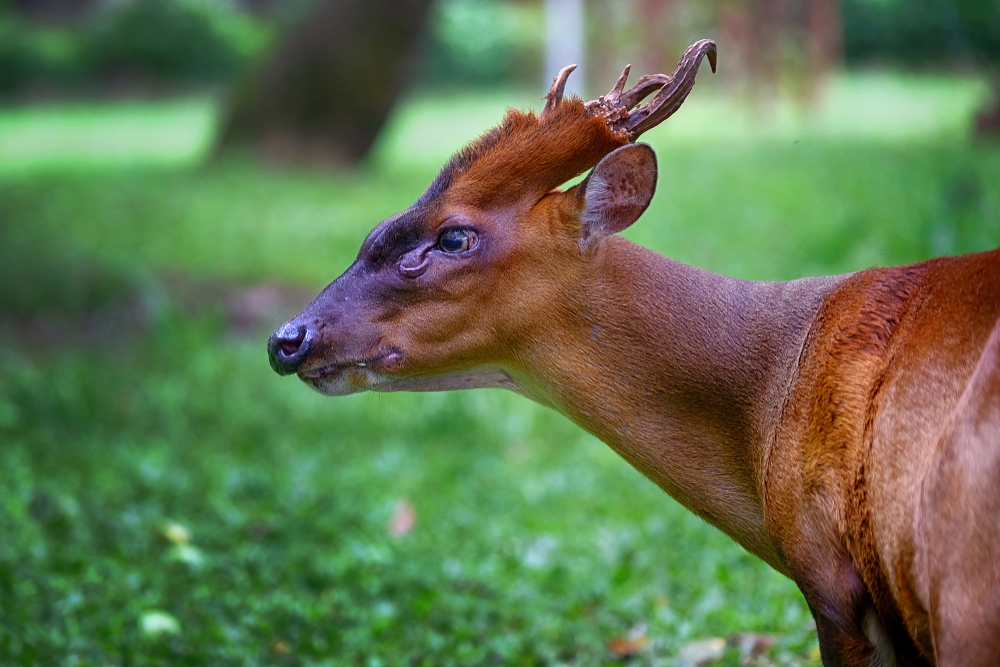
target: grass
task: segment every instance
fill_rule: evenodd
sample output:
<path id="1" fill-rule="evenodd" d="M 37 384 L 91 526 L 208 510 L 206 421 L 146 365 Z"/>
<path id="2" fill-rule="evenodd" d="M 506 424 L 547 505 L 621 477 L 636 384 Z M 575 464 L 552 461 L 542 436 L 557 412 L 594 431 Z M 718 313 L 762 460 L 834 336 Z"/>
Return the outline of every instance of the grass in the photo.
<path id="1" fill-rule="evenodd" d="M 215 665 L 667 665 L 693 640 L 751 632 L 778 636 L 769 656 L 775 664 L 815 664 L 815 637 L 804 602 L 794 586 L 677 505 L 598 442 L 552 412 L 498 391 L 324 398 L 270 372 L 263 351 L 267 325 L 251 337 L 232 329 L 220 303 L 191 315 L 169 288 L 179 274 L 199 284 L 278 282 L 322 287 L 348 265 L 369 227 L 413 201 L 452 149 L 498 120 L 505 103 L 534 104 L 521 94 L 427 96 L 408 102 L 393 120 L 369 165 L 353 175 L 264 168 L 241 161 L 200 166 L 214 124 L 211 100 L 0 110 L 0 625 L 0 664 Z M 981 90 L 975 82 L 877 76 L 844 78 L 813 117 L 780 105 L 759 121 L 710 88 L 649 138 L 659 154 L 661 177 L 655 203 L 628 236 L 683 261 L 744 278 L 778 280 L 996 247 L 1000 237 L 1000 148 L 970 145 L 963 130 Z M 631 657 L 616 657 L 607 643 L 631 634 L 651 641 Z M 412 530 L 395 532 L 408 507 L 416 514 Z M 720 664 L 739 665 L 739 649 L 730 645 Z"/>
<path id="2" fill-rule="evenodd" d="M 35 105 L 4 109 L 0 117 L 0 176 L 10 176 L 29 170 L 57 169 L 87 172 L 96 169 L 159 165 L 170 166 L 189 164 L 199 159 L 210 143 L 215 127 L 215 104 L 209 98 L 188 98 L 158 102 L 81 103 L 46 106 Z"/>

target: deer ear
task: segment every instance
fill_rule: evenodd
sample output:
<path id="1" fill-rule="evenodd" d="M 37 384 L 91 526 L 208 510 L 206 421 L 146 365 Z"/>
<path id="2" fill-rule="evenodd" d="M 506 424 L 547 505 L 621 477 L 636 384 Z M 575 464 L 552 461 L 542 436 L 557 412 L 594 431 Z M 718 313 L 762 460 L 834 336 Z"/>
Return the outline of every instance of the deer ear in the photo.
<path id="1" fill-rule="evenodd" d="M 581 248 L 591 248 L 603 237 L 620 232 L 634 223 L 647 208 L 655 191 L 657 172 L 656 155 L 648 144 L 639 143 L 622 146 L 604 157 L 581 184 L 576 196 L 585 199 L 581 219 Z"/>

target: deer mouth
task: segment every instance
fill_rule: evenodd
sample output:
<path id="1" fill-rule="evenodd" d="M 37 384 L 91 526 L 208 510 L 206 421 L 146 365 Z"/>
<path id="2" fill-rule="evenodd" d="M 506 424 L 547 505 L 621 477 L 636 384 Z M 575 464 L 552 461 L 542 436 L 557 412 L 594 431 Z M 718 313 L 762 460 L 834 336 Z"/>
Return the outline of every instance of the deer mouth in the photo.
<path id="1" fill-rule="evenodd" d="M 389 369 L 399 365 L 402 355 L 400 351 L 392 349 L 373 356 L 344 361 L 337 361 L 298 371 L 298 376 L 301 380 L 323 394 L 334 395 L 342 395 L 374 389 L 390 380 Z"/>
<path id="2" fill-rule="evenodd" d="M 377 356 L 348 361 L 338 361 L 313 368 L 301 370 L 298 374 L 303 379 L 320 379 L 355 369 L 364 370 L 362 369 L 383 370 L 388 365 L 399 360 L 401 355 L 397 350 L 383 352 Z"/>

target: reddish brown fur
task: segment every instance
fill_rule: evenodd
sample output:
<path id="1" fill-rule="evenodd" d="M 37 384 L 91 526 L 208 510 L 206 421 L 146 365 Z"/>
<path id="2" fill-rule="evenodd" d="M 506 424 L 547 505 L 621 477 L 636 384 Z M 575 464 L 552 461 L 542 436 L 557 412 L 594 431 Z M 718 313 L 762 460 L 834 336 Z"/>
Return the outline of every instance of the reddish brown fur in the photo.
<path id="1" fill-rule="evenodd" d="M 612 132 L 601 117 L 588 115 L 580 98 L 565 99 L 542 123 L 535 114 L 510 109 L 501 125 L 487 133 L 461 151 L 445 170 L 455 169 L 460 172 L 449 179 L 448 195 L 451 200 L 482 208 L 514 203 L 523 198 L 537 202 L 545 193 L 590 169 L 604 156 L 628 142 L 627 135 Z"/>
<path id="2" fill-rule="evenodd" d="M 354 265 L 273 337 L 269 347 L 276 370 L 295 373 L 324 393 L 507 387 L 560 411 L 597 436 L 679 501 L 799 584 L 815 616 L 826 665 L 1000 665 L 1000 250 L 848 275 L 780 283 L 743 282 L 683 265 L 612 235 L 644 211 L 656 181 L 651 150 L 631 145 L 573 99 L 555 108 L 546 119 L 511 111 L 502 125 L 460 152 L 413 207 L 373 230 Z M 472 230 L 478 243 L 458 253 L 445 252 L 439 240 L 446 230 Z M 597 164 L 587 181 L 564 192 L 551 189 Z"/>
<path id="3" fill-rule="evenodd" d="M 964 504 L 959 487 L 922 508 L 922 482 L 933 477 L 952 415 L 987 352 L 986 344 L 1000 317 L 1000 251 L 956 258 L 946 258 L 894 269 L 872 269 L 850 277 L 826 297 L 814 323 L 798 372 L 799 378 L 775 445 L 786 450 L 787 463 L 770 468 L 768 524 L 785 551 L 796 579 L 833 610 L 873 604 L 893 638 L 900 664 L 933 664 L 935 656 L 928 608 L 928 582 L 914 564 L 942 539 L 922 541 L 913 518 Z M 980 559 L 962 567 L 993 572 L 978 583 L 997 596 L 996 563 Z M 838 633 L 852 655 L 865 655 L 867 640 L 842 628 Z M 844 570 L 856 572 L 857 589 L 844 588 L 842 574 L 826 582 L 821 573 Z M 996 487 L 978 501 L 996 505 Z M 855 619 L 832 618 L 829 622 L 849 627 Z M 996 458 L 997 440 L 985 446 Z M 949 543 L 948 550 L 960 551 L 963 542 Z M 945 522 L 952 526 L 974 525 L 960 520 Z M 999 655 L 995 644 L 984 655 Z M 861 597 L 847 604 L 842 598 Z"/>

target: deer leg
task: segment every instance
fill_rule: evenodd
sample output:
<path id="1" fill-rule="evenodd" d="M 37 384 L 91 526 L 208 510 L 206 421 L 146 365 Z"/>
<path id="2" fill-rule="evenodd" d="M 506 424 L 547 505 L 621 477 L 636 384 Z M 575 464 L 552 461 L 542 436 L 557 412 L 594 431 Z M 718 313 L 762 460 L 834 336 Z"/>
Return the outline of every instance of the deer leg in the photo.
<path id="1" fill-rule="evenodd" d="M 871 594 L 850 555 L 837 536 L 827 528 L 825 522 L 814 520 L 819 511 L 817 506 L 814 511 L 801 514 L 797 522 L 797 538 L 786 547 L 786 554 L 793 578 L 805 597 L 815 620 L 823 664 L 827 667 L 896 667 L 897 661 L 892 640 L 876 610 Z"/>
<path id="2" fill-rule="evenodd" d="M 893 644 L 867 593 L 856 588 L 852 591 L 845 590 L 854 600 L 839 608 L 832 608 L 829 601 L 816 602 L 806 597 L 815 618 L 822 659 L 825 667 L 893 667 L 897 665 Z M 842 599 L 841 595 L 835 596 Z"/>

